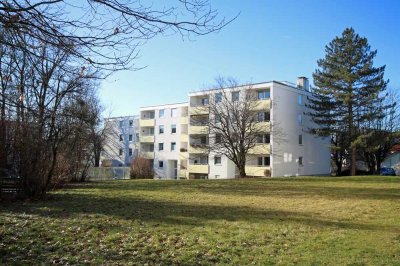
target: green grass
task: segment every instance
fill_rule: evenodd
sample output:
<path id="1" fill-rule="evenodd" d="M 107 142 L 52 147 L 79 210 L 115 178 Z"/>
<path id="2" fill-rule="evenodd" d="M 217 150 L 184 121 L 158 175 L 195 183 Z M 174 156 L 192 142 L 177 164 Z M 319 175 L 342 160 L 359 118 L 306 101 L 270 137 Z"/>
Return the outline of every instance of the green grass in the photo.
<path id="1" fill-rule="evenodd" d="M 139 180 L 99 182 L 71 185 L 67 188 L 50 193 L 49 198 L 43 201 L 0 203 L 0 264 L 118 264 L 197 265 L 229 264 L 238 265 L 280 265 L 400 265 L 400 177 L 357 177 L 335 178 L 326 177 L 232 180 L 217 181 L 193 180 L 171 181 Z"/>

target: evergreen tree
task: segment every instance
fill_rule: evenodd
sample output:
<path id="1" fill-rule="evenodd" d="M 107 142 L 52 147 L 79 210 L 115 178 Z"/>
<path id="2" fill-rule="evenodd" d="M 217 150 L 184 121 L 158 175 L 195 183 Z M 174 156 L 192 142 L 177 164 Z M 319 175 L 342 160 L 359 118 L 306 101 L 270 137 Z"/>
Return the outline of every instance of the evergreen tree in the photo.
<path id="1" fill-rule="evenodd" d="M 318 60 L 318 66 L 313 75 L 315 87 L 309 104 L 310 110 L 309 114 L 316 125 L 311 131 L 320 136 L 331 137 L 334 148 L 333 151 L 339 174 L 344 153 L 351 153 L 351 175 L 355 175 L 356 169 L 356 159 L 357 149 L 361 140 L 365 138 L 363 127 L 369 122 L 379 118 L 383 112 L 382 103 L 388 81 L 384 81 L 384 74 L 385 66 L 373 67 L 373 60 L 378 51 L 371 49 L 367 39 L 358 35 L 352 28 L 346 28 L 341 37 L 337 37 L 328 44 L 325 48 L 326 53 L 325 58 Z"/>

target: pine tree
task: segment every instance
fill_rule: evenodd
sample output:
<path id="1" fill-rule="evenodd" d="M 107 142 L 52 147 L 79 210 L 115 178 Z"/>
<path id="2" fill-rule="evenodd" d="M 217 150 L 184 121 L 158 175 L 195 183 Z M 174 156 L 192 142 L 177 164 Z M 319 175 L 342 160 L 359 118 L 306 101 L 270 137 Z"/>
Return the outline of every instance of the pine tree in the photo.
<path id="1" fill-rule="evenodd" d="M 341 37 L 337 37 L 325 47 L 326 57 L 317 61 L 318 67 L 313 74 L 315 88 L 309 104 L 310 110 L 309 114 L 316 125 L 312 130 L 315 134 L 326 137 L 330 136 L 334 147 L 333 152 L 340 173 L 341 164 L 345 153 L 351 153 L 351 175 L 355 175 L 356 169 L 356 154 L 361 140 L 365 137 L 362 129 L 366 124 L 382 115 L 382 102 L 388 81 L 384 81 L 384 74 L 385 66 L 373 67 L 373 60 L 378 51 L 371 49 L 367 39 L 358 35 L 352 28 L 346 28 Z"/>

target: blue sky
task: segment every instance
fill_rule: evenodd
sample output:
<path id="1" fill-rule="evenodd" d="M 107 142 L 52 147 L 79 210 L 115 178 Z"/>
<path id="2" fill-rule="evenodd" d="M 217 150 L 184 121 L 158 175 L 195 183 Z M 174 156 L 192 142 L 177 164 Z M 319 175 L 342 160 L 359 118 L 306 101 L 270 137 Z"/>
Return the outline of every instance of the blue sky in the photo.
<path id="1" fill-rule="evenodd" d="M 324 48 L 334 37 L 340 35 L 346 27 L 353 27 L 358 34 L 367 38 L 372 48 L 379 50 L 375 60 L 375 66 L 386 65 L 385 77 L 390 80 L 389 87 L 400 89 L 400 1 L 335 0 L 271 1 L 267 0 L 253 1 L 230 0 L 226 1 L 212 1 L 213 7 L 219 9 L 220 14 L 230 18 L 240 12 L 240 16 L 228 26 L 218 33 L 197 37 L 193 40 L 184 40 L 178 35 L 164 37 L 160 36 L 147 42 L 141 49 L 140 57 L 136 62 L 136 67 L 147 67 L 141 70 L 118 72 L 103 82 L 100 91 L 100 97 L 107 110 L 105 115 L 118 116 L 138 114 L 140 106 L 146 106 L 187 101 L 187 92 L 203 89 L 212 84 L 217 76 L 227 76 L 236 78 L 241 83 L 273 80 L 294 82 L 299 75 L 311 78 L 317 66 L 316 61 L 325 56 Z"/>

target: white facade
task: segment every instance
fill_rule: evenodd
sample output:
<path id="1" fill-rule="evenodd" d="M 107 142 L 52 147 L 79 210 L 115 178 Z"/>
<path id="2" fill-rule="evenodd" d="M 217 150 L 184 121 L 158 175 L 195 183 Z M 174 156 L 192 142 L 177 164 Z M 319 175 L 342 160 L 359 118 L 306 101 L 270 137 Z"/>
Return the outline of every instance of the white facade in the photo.
<path id="1" fill-rule="evenodd" d="M 140 144 L 139 155 L 151 160 L 154 167 L 155 178 L 172 179 L 186 178 L 186 172 L 180 170 L 185 170 L 187 163 L 187 149 L 188 145 L 187 140 L 188 124 L 187 126 L 188 103 L 179 103 L 177 104 L 172 104 L 156 106 L 144 107 L 140 109 Z"/>
<path id="2" fill-rule="evenodd" d="M 138 140 L 139 118 L 138 116 L 124 116 L 122 117 L 114 117 L 105 119 L 106 136 L 106 142 L 104 146 L 102 151 L 101 158 L 102 166 L 110 166 L 114 167 L 123 166 L 129 166 L 137 154 L 138 152 L 137 144 Z"/>
<path id="3" fill-rule="evenodd" d="M 330 162 L 329 139 L 321 139 L 307 132 L 313 124 L 308 117 L 304 114 L 307 110 L 305 106 L 307 99 L 311 94 L 308 90 L 308 80 L 303 77 L 298 80 L 297 85 L 286 82 L 278 82 L 274 81 L 249 85 L 246 89 L 254 90 L 256 96 L 257 106 L 256 110 L 259 116 L 269 118 L 260 120 L 259 126 L 265 129 L 266 141 L 262 141 L 253 149 L 249 153 L 247 157 L 246 170 L 246 175 L 263 177 L 269 175 L 273 177 L 284 176 L 315 175 L 330 174 Z M 209 119 L 208 108 L 209 95 L 217 92 L 210 91 L 189 93 L 189 149 L 188 178 L 207 178 L 211 179 L 226 178 L 233 178 L 238 176 L 238 171 L 232 161 L 215 151 L 211 153 L 196 142 L 197 139 L 203 139 L 204 146 L 208 145 L 210 137 L 206 124 L 199 123 L 203 116 L 204 120 Z M 229 88 L 230 92 L 243 90 L 244 86 L 235 88 Z"/>

